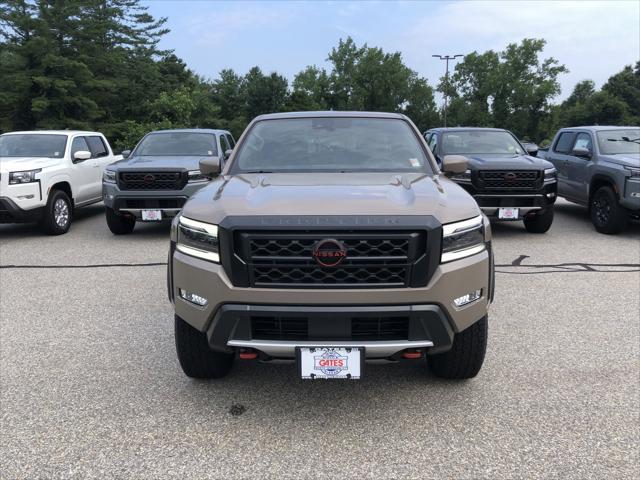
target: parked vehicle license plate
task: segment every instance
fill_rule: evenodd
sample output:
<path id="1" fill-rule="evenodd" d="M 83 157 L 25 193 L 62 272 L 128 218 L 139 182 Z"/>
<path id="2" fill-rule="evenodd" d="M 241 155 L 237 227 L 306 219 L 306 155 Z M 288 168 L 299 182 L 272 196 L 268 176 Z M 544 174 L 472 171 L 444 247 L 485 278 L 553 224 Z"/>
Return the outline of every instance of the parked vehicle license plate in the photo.
<path id="1" fill-rule="evenodd" d="M 322 347 L 301 347 L 297 349 L 297 358 L 300 374 L 303 379 L 360 379 L 362 375 L 362 369 L 364 362 L 364 348 Z"/>
<path id="2" fill-rule="evenodd" d="M 498 213 L 498 219 L 513 220 L 517 220 L 519 216 L 519 209 L 517 208 L 499 208 Z"/>
<path id="3" fill-rule="evenodd" d="M 144 221 L 158 221 L 162 220 L 162 211 L 160 210 L 142 210 L 141 214 L 143 222 Z"/>

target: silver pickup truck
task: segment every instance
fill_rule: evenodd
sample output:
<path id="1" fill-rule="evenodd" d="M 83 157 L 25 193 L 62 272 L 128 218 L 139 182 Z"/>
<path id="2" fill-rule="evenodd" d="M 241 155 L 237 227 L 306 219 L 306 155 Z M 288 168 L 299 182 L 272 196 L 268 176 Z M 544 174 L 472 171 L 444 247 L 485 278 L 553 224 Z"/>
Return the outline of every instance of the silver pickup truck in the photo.
<path id="1" fill-rule="evenodd" d="M 558 131 L 549 149 L 538 151 L 538 157 L 544 158 L 553 164 L 557 170 L 558 186 L 558 195 L 578 204 L 588 206 L 592 222 L 598 232 L 608 234 L 618 233 L 625 229 L 631 218 L 640 218 L 640 127 L 601 126 L 563 128 Z"/>

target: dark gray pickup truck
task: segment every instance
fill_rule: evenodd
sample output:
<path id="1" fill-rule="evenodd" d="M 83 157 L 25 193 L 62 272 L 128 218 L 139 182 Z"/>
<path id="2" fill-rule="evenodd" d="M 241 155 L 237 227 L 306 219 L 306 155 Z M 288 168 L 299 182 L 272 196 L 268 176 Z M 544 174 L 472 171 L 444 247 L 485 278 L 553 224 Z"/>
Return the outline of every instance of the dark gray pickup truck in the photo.
<path id="1" fill-rule="evenodd" d="M 223 163 L 229 155 L 235 143 L 230 133 L 224 130 L 196 129 L 153 131 L 144 137 L 132 152 L 126 151 L 122 152 L 124 158 L 108 167 L 103 173 L 103 194 L 106 211 L 106 221 L 111 232 L 117 235 L 131 233 L 137 221 L 160 221 L 175 217 L 182 208 L 187 199 L 209 181 L 199 172 L 199 160 L 216 157 Z"/>
<path id="2" fill-rule="evenodd" d="M 484 213 L 493 220 L 506 221 L 522 220 L 527 231 L 534 233 L 546 233 L 553 223 L 553 206 L 556 199 L 556 172 L 553 165 L 543 159 L 536 158 L 533 154 L 537 152 L 537 146 L 531 145 L 528 152 L 512 133 L 506 130 L 490 128 L 455 127 L 453 128 L 437 128 L 426 131 L 424 135 L 439 164 L 446 155 L 464 155 L 468 160 L 468 171 L 449 177 L 472 195 Z"/>
<path id="3" fill-rule="evenodd" d="M 539 151 L 538 156 L 546 159 L 556 167 L 558 179 L 558 195 L 578 204 L 588 206 L 592 222 L 599 233 L 614 234 L 625 229 L 630 219 L 640 217 L 640 127 L 590 126 L 565 128 L 557 133 L 549 149 Z"/>

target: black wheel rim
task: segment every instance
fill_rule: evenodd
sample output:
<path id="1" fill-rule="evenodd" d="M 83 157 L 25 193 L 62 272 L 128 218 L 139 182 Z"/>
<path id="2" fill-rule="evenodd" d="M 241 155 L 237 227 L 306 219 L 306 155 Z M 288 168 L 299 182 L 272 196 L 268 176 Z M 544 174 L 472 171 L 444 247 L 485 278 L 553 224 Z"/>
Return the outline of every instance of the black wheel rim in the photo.
<path id="1" fill-rule="evenodd" d="M 611 212 L 611 206 L 607 198 L 603 196 L 600 196 L 595 199 L 593 203 L 593 207 L 596 219 L 599 225 L 606 225 L 609 221 L 610 216 Z"/>

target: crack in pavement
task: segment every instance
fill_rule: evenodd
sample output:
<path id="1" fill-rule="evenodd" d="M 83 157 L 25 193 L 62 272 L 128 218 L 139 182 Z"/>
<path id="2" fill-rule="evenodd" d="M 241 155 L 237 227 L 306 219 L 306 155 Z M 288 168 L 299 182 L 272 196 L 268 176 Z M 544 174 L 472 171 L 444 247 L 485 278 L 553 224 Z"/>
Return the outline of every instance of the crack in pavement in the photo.
<path id="1" fill-rule="evenodd" d="M 522 262 L 531 256 L 525 255 L 521 255 L 510 263 L 506 264 L 496 264 L 496 273 L 505 274 L 517 274 L 521 275 L 540 274 L 567 273 L 583 273 L 587 272 L 598 273 L 621 273 L 640 272 L 640 264 L 624 263 L 597 263 L 575 262 L 552 264 L 523 264 Z M 124 263 L 102 264 L 68 265 L 17 265 L 13 264 L 5 265 L 0 265 L 0 269 L 80 269 L 103 268 L 144 267 L 166 266 L 167 262 L 151 262 L 147 263 Z M 533 269 L 533 271 L 524 271 L 522 270 Z M 510 269 L 508 270 L 497 270 L 499 269 Z"/>

